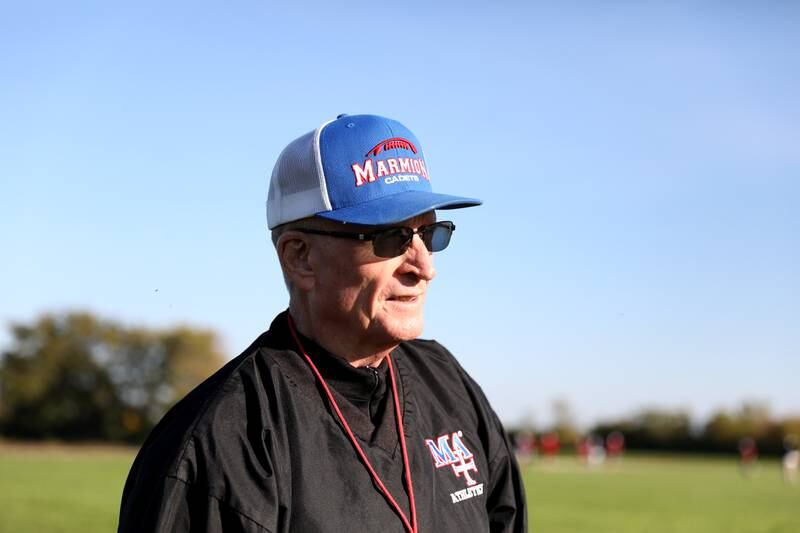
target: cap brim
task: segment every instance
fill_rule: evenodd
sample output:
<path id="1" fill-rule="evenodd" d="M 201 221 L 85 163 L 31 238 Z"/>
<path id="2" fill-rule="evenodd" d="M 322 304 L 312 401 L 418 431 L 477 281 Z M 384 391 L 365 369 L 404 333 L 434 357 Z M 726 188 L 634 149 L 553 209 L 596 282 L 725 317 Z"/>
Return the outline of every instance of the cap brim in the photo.
<path id="1" fill-rule="evenodd" d="M 436 209 L 454 209 L 470 207 L 481 205 L 482 201 L 477 199 L 440 194 L 424 191 L 405 191 L 390 196 L 386 196 L 353 206 L 317 213 L 317 216 L 341 222 L 366 225 L 379 225 L 394 224 Z"/>

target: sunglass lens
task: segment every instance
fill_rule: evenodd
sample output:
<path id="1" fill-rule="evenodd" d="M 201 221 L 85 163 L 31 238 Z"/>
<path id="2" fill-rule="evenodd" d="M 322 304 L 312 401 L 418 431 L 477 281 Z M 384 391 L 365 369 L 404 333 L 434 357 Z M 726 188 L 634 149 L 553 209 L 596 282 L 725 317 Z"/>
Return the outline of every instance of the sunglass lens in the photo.
<path id="1" fill-rule="evenodd" d="M 374 254 L 380 257 L 391 258 L 403 254 L 411 243 L 414 233 L 410 228 L 401 227 L 386 230 L 377 234 L 373 240 Z M 439 222 L 421 229 L 420 233 L 427 250 L 431 252 L 437 252 L 447 249 L 455 226 L 450 222 Z"/>
<path id="2" fill-rule="evenodd" d="M 409 228 L 395 228 L 378 233 L 373 242 L 375 256 L 388 258 L 395 257 L 404 253 L 407 248 L 413 234 Z"/>
<path id="3" fill-rule="evenodd" d="M 428 250 L 432 252 L 438 252 L 444 250 L 449 244 L 453 228 L 451 224 L 445 223 L 438 223 L 428 228 L 425 235 L 425 243 Z"/>

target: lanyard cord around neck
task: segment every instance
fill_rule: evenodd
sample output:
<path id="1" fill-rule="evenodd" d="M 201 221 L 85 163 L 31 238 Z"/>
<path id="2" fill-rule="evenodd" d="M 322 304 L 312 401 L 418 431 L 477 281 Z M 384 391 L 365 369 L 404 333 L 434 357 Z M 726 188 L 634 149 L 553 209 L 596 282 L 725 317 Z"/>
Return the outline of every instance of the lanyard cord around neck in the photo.
<path id="1" fill-rule="evenodd" d="M 358 442 L 323 377 L 305 350 L 298 336 L 291 316 L 287 315 L 290 331 L 300 351 L 309 365 L 316 378 L 321 384 L 331 406 L 337 416 L 351 443 L 375 482 L 378 486 L 386 500 L 402 520 L 406 530 L 410 533 L 418 533 L 417 516 L 415 505 L 411 476 L 403 426 L 402 415 L 400 407 L 392 361 L 390 355 L 386 356 L 391 381 L 397 431 L 402 453 L 405 484 L 407 488 L 411 518 L 411 523 L 408 519 L 378 475 Z"/>

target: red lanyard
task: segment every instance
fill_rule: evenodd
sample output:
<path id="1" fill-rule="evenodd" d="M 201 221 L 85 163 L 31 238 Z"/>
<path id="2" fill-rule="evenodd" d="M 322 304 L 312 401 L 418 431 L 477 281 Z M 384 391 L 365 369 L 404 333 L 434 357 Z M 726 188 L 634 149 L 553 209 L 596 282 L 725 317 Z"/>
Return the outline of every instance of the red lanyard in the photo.
<path id="1" fill-rule="evenodd" d="M 322 375 L 306 352 L 297 334 L 291 316 L 287 314 L 290 331 L 299 349 L 322 386 L 330 404 L 340 421 L 354 448 L 375 482 L 390 505 L 400 517 L 408 533 L 418 533 L 417 517 L 408 457 L 402 419 L 402 415 L 397 392 L 396 380 L 390 355 L 386 355 L 391 382 L 397 429 L 402 453 L 405 483 L 408 495 L 411 517 L 411 523 L 408 519 L 378 475 L 354 435 Z"/>

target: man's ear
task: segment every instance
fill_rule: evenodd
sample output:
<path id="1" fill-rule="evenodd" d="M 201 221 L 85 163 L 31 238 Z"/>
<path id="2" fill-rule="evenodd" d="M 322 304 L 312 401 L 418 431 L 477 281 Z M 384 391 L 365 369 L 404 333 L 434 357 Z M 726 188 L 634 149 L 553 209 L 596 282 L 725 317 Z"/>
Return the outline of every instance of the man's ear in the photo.
<path id="1" fill-rule="evenodd" d="M 279 259 L 283 272 L 294 286 L 301 290 L 307 291 L 313 288 L 315 280 L 314 271 L 309 261 L 309 257 L 311 246 L 307 235 L 300 232 L 289 230 L 279 237 L 276 247 Z"/>

